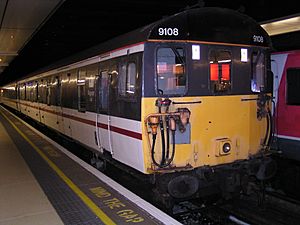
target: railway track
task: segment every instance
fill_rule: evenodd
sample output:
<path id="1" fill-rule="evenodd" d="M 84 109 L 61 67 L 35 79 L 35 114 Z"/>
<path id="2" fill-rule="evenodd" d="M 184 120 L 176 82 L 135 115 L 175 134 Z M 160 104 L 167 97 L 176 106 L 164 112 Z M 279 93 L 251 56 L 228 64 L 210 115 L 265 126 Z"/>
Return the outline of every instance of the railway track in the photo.
<path id="1" fill-rule="evenodd" d="M 258 199 L 255 195 L 247 196 L 241 196 L 241 198 L 222 203 L 203 206 L 190 202 L 186 202 L 176 207 L 178 208 L 174 215 L 175 218 L 184 224 L 189 224 L 216 225 L 222 224 L 263 225 L 295 225 L 300 223 L 300 202 L 272 192 L 268 192 L 265 197 L 263 202 L 258 201 Z"/>
<path id="2" fill-rule="evenodd" d="M 229 204 L 220 206 L 225 210 L 239 217 L 244 219 L 251 224 L 270 225 L 268 224 L 277 225 L 285 225 L 299 224 L 300 218 L 300 206 L 299 202 L 292 201 L 288 199 L 276 196 L 272 194 L 266 194 L 265 199 L 263 203 L 259 205 L 256 199 L 252 197 L 244 197 Z"/>

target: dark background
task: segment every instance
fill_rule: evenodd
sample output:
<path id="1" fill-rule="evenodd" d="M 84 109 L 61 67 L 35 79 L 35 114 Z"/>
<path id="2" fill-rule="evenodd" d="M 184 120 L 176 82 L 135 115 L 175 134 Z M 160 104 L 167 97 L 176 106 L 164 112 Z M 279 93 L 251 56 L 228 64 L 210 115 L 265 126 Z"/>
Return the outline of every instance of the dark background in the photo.
<path id="1" fill-rule="evenodd" d="M 19 53 L 19 55 L 0 76 L 0 85 L 4 84 L 13 80 L 18 77 L 28 74 L 68 56 L 102 42 L 116 36 L 146 25 L 150 23 L 183 10 L 188 7 L 192 7 L 197 4 L 207 7 L 215 6 L 234 9 L 248 15 L 257 21 L 261 22 L 294 14 L 299 13 L 299 8 L 297 2 L 293 2 L 289 0 L 283 1 L 257 0 L 235 0 L 229 1 L 213 0 L 204 2 L 195 0 L 79 0 L 66 0 L 63 4 L 22 50 Z M 294 49 L 300 49 L 300 32 L 295 32 L 290 34 L 280 35 L 272 37 L 275 52 Z"/>

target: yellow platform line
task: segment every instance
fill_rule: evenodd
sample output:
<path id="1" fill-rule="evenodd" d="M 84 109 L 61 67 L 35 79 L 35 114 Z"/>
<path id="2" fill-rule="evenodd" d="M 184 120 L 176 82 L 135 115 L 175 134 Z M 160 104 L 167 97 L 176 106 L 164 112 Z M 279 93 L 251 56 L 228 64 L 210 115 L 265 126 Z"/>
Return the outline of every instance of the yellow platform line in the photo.
<path id="1" fill-rule="evenodd" d="M 54 163 L 30 140 L 13 122 L 1 111 L 0 112 L 2 115 L 12 126 L 35 150 L 48 164 L 58 175 L 72 190 L 86 205 L 86 206 L 90 208 L 93 213 L 103 222 L 108 225 L 112 225 L 117 224 L 111 220 L 90 198 L 80 190 L 80 188 L 69 179 L 58 166 Z"/>

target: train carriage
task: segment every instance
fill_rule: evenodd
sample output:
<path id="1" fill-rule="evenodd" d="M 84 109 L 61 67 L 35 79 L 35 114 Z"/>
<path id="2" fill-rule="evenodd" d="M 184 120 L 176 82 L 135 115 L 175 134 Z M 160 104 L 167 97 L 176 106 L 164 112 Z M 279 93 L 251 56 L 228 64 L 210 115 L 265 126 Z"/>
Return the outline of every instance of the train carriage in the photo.
<path id="1" fill-rule="evenodd" d="M 253 177 L 262 180 L 268 179 L 274 172 L 274 165 L 267 155 L 271 132 L 270 103 L 273 83 L 270 68 L 269 52 L 271 45 L 269 36 L 254 20 L 233 10 L 218 8 L 198 8 L 184 11 L 104 43 L 3 87 L 2 100 L 5 104 L 88 147 L 98 158 L 93 160 L 111 160 L 151 178 L 152 182 L 156 183 L 159 192 L 177 199 L 200 196 L 219 190 L 226 196 L 238 191 Z"/>
<path id="2" fill-rule="evenodd" d="M 280 149 L 283 153 L 286 158 L 294 159 L 300 162 L 300 155 L 298 152 L 300 145 L 300 125 L 297 121 L 299 117 L 300 113 L 299 109 L 300 101 L 299 91 L 300 85 L 299 74 L 300 76 L 300 53 L 299 49 L 294 51 L 280 52 L 274 52 L 271 57 L 272 61 L 272 70 L 274 74 L 274 89 L 275 113 L 274 113 L 276 125 L 276 130 L 275 134 L 277 138 L 276 143 L 279 146 L 273 146 Z"/>

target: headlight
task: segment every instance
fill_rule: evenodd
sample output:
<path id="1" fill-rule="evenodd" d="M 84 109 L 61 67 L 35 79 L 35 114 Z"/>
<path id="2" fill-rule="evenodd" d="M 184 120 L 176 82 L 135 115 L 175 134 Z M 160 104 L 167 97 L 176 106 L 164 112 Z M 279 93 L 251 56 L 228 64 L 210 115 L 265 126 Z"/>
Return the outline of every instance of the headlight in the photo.
<path id="1" fill-rule="evenodd" d="M 224 156 L 231 154 L 231 153 L 234 149 L 233 148 L 232 143 L 230 139 L 226 137 L 218 139 L 215 140 L 216 143 L 215 148 L 215 154 L 217 157 Z"/>
<path id="2" fill-rule="evenodd" d="M 224 153 L 229 153 L 231 149 L 231 147 L 230 143 L 227 142 L 223 144 L 223 148 L 222 149 Z"/>

